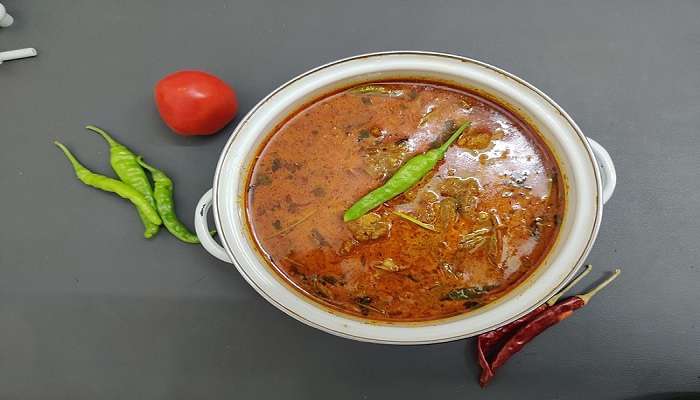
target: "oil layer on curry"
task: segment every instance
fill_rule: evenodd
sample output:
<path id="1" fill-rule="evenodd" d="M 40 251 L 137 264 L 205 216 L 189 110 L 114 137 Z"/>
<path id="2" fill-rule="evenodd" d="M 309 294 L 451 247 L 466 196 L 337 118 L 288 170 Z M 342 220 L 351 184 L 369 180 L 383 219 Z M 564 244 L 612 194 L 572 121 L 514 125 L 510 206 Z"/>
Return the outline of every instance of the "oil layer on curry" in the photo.
<path id="1" fill-rule="evenodd" d="M 262 147 L 249 176 L 246 209 L 250 229 L 260 249 L 273 267 L 291 284 L 315 300 L 346 313 L 377 320 L 422 321 L 457 315 L 491 302 L 522 281 L 542 261 L 556 237 L 563 204 L 563 185 L 553 155 L 531 128 L 503 107 L 469 92 L 436 84 L 417 82 L 384 82 L 344 90 L 309 104 L 277 127 Z M 343 222 L 343 212 L 366 193 L 383 184 L 408 159 L 438 146 L 466 120 L 472 124 L 447 151 L 443 160 L 414 187 L 352 222 Z"/>

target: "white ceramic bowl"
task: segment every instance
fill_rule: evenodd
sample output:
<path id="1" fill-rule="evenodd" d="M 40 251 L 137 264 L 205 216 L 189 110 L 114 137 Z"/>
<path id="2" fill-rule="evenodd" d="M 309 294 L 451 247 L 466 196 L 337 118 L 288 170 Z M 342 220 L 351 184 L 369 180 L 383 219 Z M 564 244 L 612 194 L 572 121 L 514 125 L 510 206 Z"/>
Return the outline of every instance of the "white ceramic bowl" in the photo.
<path id="1" fill-rule="evenodd" d="M 362 341 L 395 344 L 420 344 L 442 342 L 473 336 L 492 329 L 516 319 L 544 302 L 566 284 L 582 264 L 596 237 L 602 214 L 603 203 L 611 196 L 615 186 L 615 170 L 608 153 L 594 141 L 587 139 L 566 112 L 542 92 L 520 78 L 487 64 L 467 58 L 446 54 L 408 51 L 398 51 L 357 56 L 333 62 L 306 72 L 284 84 L 262 100 L 246 115 L 235 129 L 223 150 L 214 177 L 213 188 L 202 197 L 195 213 L 195 227 L 203 246 L 214 256 L 235 266 L 252 287 L 277 308 L 304 323 L 335 335 Z M 268 266 L 257 250 L 247 228 L 243 200 L 248 170 L 260 144 L 277 124 L 303 105 L 338 89 L 372 81 L 404 78 L 439 81 L 466 88 L 496 99 L 534 126 L 555 155 L 566 185 L 566 207 L 557 240 L 543 262 L 527 280 L 500 299 L 474 311 L 451 318 L 421 323 L 392 323 L 364 320 L 331 310 L 309 299 L 291 287 Z M 212 239 L 207 224 L 207 213 L 211 206 L 222 246 Z"/>

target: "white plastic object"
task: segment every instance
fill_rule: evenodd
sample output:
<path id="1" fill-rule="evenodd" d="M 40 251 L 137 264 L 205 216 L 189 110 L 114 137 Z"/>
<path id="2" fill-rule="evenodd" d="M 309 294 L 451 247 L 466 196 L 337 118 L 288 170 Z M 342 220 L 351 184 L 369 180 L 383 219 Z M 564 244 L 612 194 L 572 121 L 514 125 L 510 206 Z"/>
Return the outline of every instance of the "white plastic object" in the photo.
<path id="1" fill-rule="evenodd" d="M 20 49 L 8 51 L 0 52 L 0 64 L 5 61 L 20 59 L 24 58 L 33 57 L 37 55 L 36 49 L 32 48 L 23 48 L 25 49 Z"/>
<path id="2" fill-rule="evenodd" d="M 604 205 L 611 197 L 615 189 L 617 180 L 615 167 L 611 157 L 605 148 L 593 139 L 587 138 L 597 162 L 601 173 L 602 183 L 602 201 Z"/>
<path id="3" fill-rule="evenodd" d="M 209 189 L 201 198 L 196 208 L 194 225 L 195 227 L 196 233 L 203 247 L 213 256 L 227 263 L 232 263 L 224 248 L 213 239 L 208 225 L 207 218 L 208 212 L 212 205 L 212 201 L 213 197 L 212 193 L 213 189 Z"/>
<path id="4" fill-rule="evenodd" d="M 13 17 L 9 14 L 6 11 L 5 7 L 0 3 L 0 27 L 8 27 L 12 25 L 14 21 Z"/>

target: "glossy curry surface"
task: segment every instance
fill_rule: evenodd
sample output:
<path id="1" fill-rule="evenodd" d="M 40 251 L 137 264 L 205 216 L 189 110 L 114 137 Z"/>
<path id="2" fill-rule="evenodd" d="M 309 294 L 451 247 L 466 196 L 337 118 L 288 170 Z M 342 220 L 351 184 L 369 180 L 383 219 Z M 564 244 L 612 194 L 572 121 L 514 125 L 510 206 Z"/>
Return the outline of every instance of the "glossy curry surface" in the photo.
<path id="1" fill-rule="evenodd" d="M 542 260 L 555 239 L 563 206 L 563 184 L 553 156 L 532 129 L 505 109 L 472 93 L 434 84 L 410 82 L 384 82 L 348 89 L 310 104 L 278 127 L 261 149 L 250 175 L 246 203 L 248 222 L 256 242 L 273 267 L 293 285 L 314 299 L 344 312 L 371 319 L 401 321 L 421 321 L 454 316 L 491 302 L 522 281 Z M 449 148 L 443 160 L 413 188 L 354 221 L 343 222 L 343 212 L 366 193 L 381 185 L 409 158 L 440 145 L 462 122 L 471 121 L 471 127 Z"/>

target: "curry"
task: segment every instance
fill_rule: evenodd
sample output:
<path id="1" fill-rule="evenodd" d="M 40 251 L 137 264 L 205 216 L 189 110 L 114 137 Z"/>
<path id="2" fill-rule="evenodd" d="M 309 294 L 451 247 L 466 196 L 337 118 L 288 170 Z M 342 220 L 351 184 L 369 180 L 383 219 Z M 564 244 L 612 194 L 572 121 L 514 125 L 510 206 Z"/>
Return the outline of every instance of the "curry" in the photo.
<path id="1" fill-rule="evenodd" d="M 556 238 L 564 205 L 564 186 L 554 156 L 531 127 L 506 108 L 469 91 L 427 82 L 380 82 L 340 91 L 308 104 L 277 127 L 261 147 L 248 179 L 246 209 L 249 228 L 261 252 L 280 275 L 308 297 L 342 312 L 369 319 L 391 321 L 424 321 L 454 316 L 490 303 L 523 281 L 542 262 Z M 404 174 L 403 165 L 447 143 L 438 161 L 422 171 L 417 182 L 392 194 L 374 208 L 346 213 L 359 199 L 390 181 L 395 174 Z"/>

